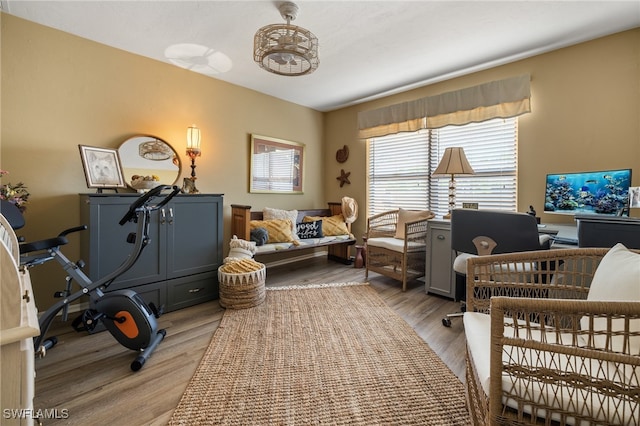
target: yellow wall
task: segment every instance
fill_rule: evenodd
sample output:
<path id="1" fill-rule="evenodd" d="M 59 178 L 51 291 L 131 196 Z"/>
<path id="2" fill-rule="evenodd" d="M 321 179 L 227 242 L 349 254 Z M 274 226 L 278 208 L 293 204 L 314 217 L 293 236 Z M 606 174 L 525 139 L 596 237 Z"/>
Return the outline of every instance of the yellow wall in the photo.
<path id="1" fill-rule="evenodd" d="M 325 179 L 328 199 L 338 199 L 345 194 L 354 197 L 362 208 L 361 217 L 354 225 L 354 232 L 359 239 L 366 229 L 366 142 L 357 139 L 356 121 L 358 112 L 526 73 L 531 73 L 532 112 L 519 118 L 518 211 L 527 211 L 530 204 L 534 206 L 544 222 L 567 222 L 573 218 L 543 214 L 545 175 L 549 173 L 625 168 L 633 168 L 633 185 L 640 186 L 640 28 L 621 33 L 512 63 L 325 114 L 325 160 L 328 173 Z M 335 179 L 343 168 L 351 172 L 351 185 L 340 188 Z M 335 152 L 345 144 L 350 148 L 350 157 L 346 163 L 340 164 L 335 159 Z M 640 216 L 640 209 L 632 209 L 632 216 Z"/>
<path id="2" fill-rule="evenodd" d="M 29 240 L 52 237 L 62 230 L 80 224 L 78 193 L 95 192 L 87 189 L 77 144 L 114 148 L 134 134 L 150 134 L 164 139 L 180 153 L 185 153 L 187 127 L 194 123 L 201 128 L 203 154 L 197 160 L 197 188 L 204 193 L 224 193 L 225 241 L 229 239 L 230 203 L 248 204 L 260 209 L 265 206 L 288 208 L 315 208 L 326 205 L 322 176 L 322 163 L 323 117 L 322 113 L 160 62 L 112 48 L 2 13 L 2 63 L 1 90 L 2 113 L 0 168 L 10 172 L 1 183 L 24 181 L 32 195 L 25 216 L 28 225 L 18 232 Z M 306 144 L 304 195 L 248 194 L 248 159 L 251 133 L 300 142 Z M 62 269 L 51 263 L 32 270 L 36 299 L 41 310 L 50 303 L 52 293 L 64 284 Z M 77 236 L 65 250 L 74 261 L 79 255 Z M 184 178 L 190 175 L 189 160 L 185 155 L 182 159 Z"/>
<path id="3" fill-rule="evenodd" d="M 11 171 L 1 182 L 25 181 L 32 195 L 26 215 L 28 225 L 18 233 L 30 240 L 49 237 L 79 223 L 78 194 L 87 191 L 77 144 L 116 148 L 123 140 L 136 134 L 152 134 L 169 142 L 179 153 L 184 153 L 186 128 L 195 122 L 203 131 L 203 156 L 197 159 L 198 188 L 203 192 L 225 194 L 225 240 L 229 239 L 229 216 L 231 203 L 288 208 L 318 208 L 347 195 L 355 198 L 360 206 L 360 218 L 354 225 L 354 233 L 360 239 L 366 224 L 366 143 L 357 139 L 356 112 L 525 73 L 532 73 L 532 113 L 521 117 L 519 131 L 519 210 L 525 211 L 531 203 L 541 212 L 545 173 L 634 167 L 634 185 L 640 185 L 640 28 L 564 49 L 325 114 L 147 58 L 141 57 L 7 15 L 1 14 L 1 97 L 0 168 Z M 306 145 L 305 194 L 280 196 L 247 193 L 249 134 L 254 133 L 300 142 Z M 64 276 L 53 263 L 32 270 L 40 310 L 51 304 L 51 292 L 60 288 Z M 336 151 L 346 145 L 351 149 L 346 163 L 336 162 Z M 78 240 L 73 238 L 67 252 L 73 260 L 79 255 Z M 339 187 L 340 168 L 350 173 L 351 184 Z M 188 159 L 184 156 L 182 177 L 189 176 Z M 543 221 L 559 220 L 558 216 L 543 215 Z"/>

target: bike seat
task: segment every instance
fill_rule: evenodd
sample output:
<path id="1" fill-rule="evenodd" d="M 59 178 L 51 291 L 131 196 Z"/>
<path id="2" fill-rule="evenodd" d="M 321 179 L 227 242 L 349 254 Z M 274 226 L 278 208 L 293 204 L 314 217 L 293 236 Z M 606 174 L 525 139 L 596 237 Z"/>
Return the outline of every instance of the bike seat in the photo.
<path id="1" fill-rule="evenodd" d="M 59 246 L 64 245 L 68 243 L 68 239 L 63 236 L 58 236 L 56 237 L 27 243 L 23 243 L 19 245 L 21 255 L 32 252 L 46 250 Z"/>

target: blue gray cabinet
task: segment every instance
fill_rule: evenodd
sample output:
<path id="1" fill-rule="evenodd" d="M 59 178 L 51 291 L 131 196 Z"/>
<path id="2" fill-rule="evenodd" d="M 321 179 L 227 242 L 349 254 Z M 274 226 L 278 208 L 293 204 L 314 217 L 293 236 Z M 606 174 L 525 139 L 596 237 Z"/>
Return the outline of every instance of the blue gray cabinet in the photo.
<path id="1" fill-rule="evenodd" d="M 110 285 L 108 291 L 126 288 L 134 289 L 148 302 L 152 302 L 159 306 L 164 305 L 167 312 L 218 298 L 217 268 L 222 264 L 223 212 L 223 196 L 219 194 L 195 194 L 177 196 L 160 210 L 152 214 L 150 225 L 150 241 L 134 266 Z M 81 223 L 88 225 L 88 230 L 81 233 L 81 255 L 86 264 L 86 270 L 91 280 L 96 280 L 117 268 L 129 254 L 132 247 L 126 240 L 128 234 L 135 231 L 135 224 L 127 223 L 121 227 L 118 223 L 138 194 L 99 194 L 80 194 Z"/>

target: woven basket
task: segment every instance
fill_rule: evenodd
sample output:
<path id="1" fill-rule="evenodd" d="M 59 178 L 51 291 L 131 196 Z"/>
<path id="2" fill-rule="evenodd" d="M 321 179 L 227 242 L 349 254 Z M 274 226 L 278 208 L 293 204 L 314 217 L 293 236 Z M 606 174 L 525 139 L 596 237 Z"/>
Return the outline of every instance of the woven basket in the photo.
<path id="1" fill-rule="evenodd" d="M 219 268 L 218 273 L 220 298 L 219 302 L 222 307 L 230 309 L 241 309 L 250 308 L 259 305 L 264 302 L 266 293 L 265 289 L 266 267 L 264 266 L 259 270 L 246 273 L 228 273 L 222 272 Z"/>

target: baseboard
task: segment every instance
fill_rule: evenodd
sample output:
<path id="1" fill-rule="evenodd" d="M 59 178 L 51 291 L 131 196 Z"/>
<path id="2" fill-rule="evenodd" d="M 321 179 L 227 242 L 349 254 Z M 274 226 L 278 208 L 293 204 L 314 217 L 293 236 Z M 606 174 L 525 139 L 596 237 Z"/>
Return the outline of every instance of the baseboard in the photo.
<path id="1" fill-rule="evenodd" d="M 269 262 L 265 262 L 266 267 L 272 267 L 279 266 L 295 262 L 311 259 L 317 257 L 323 256 L 327 256 L 327 251 L 315 251 L 310 253 L 293 257 L 289 256 L 283 259 L 276 260 Z M 260 261 L 259 258 L 255 260 Z"/>
<path id="2" fill-rule="evenodd" d="M 81 312 L 89 308 L 90 307 L 89 302 L 82 302 L 78 303 L 70 304 L 68 308 L 68 313 L 69 315 Z M 43 311 L 39 311 L 37 316 L 41 316 L 45 312 Z M 55 315 L 58 316 L 62 316 L 62 310 L 61 310 Z"/>

